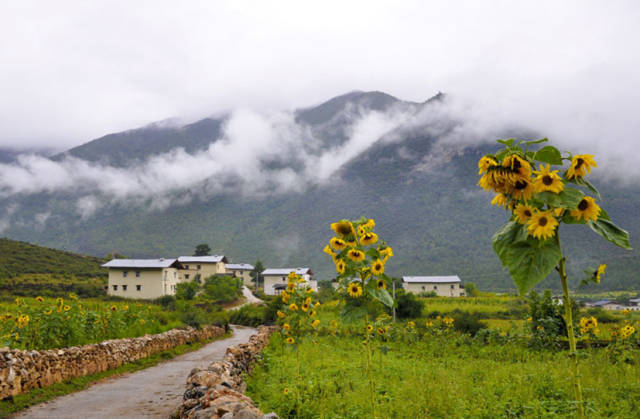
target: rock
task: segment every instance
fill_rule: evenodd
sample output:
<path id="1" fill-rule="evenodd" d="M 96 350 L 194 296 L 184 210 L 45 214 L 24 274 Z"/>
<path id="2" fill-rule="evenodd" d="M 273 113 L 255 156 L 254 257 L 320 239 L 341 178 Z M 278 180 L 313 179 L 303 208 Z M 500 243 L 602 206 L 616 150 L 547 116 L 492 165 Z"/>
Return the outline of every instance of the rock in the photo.
<path id="1" fill-rule="evenodd" d="M 279 419 L 279 417 L 276 413 L 272 412 L 267 414 L 266 414 L 262 416 L 262 419 Z"/>

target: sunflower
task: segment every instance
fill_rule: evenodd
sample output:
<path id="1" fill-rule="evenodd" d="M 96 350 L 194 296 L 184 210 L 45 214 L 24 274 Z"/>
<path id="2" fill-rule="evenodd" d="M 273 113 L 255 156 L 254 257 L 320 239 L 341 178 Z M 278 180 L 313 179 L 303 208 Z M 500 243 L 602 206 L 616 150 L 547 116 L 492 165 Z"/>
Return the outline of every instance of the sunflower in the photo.
<path id="1" fill-rule="evenodd" d="M 37 298 L 36 296 L 36 301 L 40 302 L 40 303 L 44 302 L 44 298 L 40 296 L 38 296 Z"/>
<path id="2" fill-rule="evenodd" d="M 577 155 L 572 157 L 572 161 L 569 168 L 567 172 L 567 178 L 569 179 L 580 178 L 585 176 L 587 172 L 590 173 L 592 166 L 597 168 L 597 165 L 593 158 L 593 155 Z"/>
<path id="3" fill-rule="evenodd" d="M 361 250 L 355 249 L 351 249 L 347 252 L 347 256 L 351 259 L 356 262 L 360 262 L 364 260 L 365 258 L 365 254 Z"/>
<path id="4" fill-rule="evenodd" d="M 535 189 L 533 185 L 529 180 L 525 179 L 520 179 L 515 183 L 511 192 L 512 196 L 517 199 L 522 199 L 527 200 L 531 199 L 535 192 Z"/>
<path id="5" fill-rule="evenodd" d="M 345 237 L 351 234 L 354 234 L 355 232 L 353 225 L 350 221 L 344 221 L 344 220 L 339 222 L 331 224 L 331 229 L 337 234 L 343 237 Z"/>
<path id="6" fill-rule="evenodd" d="M 378 290 L 385 289 L 386 289 L 386 284 L 383 279 L 378 279 L 376 282 L 376 286 Z"/>
<path id="7" fill-rule="evenodd" d="M 277 312 L 277 316 L 280 318 L 285 318 L 286 316 L 286 314 L 279 310 Z"/>
<path id="8" fill-rule="evenodd" d="M 284 323 L 286 324 L 283 324 L 283 329 L 289 331 L 290 329 L 290 325 L 288 323 Z"/>
<path id="9" fill-rule="evenodd" d="M 311 310 L 309 313 L 309 317 L 313 317 L 317 314 L 315 310 Z"/>
<path id="10" fill-rule="evenodd" d="M 366 228 L 362 225 L 360 225 L 357 229 L 358 235 L 361 236 L 365 235 L 367 232 Z"/>
<path id="11" fill-rule="evenodd" d="M 381 336 L 386 334 L 386 330 L 384 328 L 380 327 L 377 328 L 377 333 Z"/>
<path id="12" fill-rule="evenodd" d="M 370 229 L 374 228 L 375 226 L 375 221 L 373 219 L 369 219 L 365 224 L 363 224 L 365 228 Z"/>
<path id="13" fill-rule="evenodd" d="M 334 252 L 329 245 L 325 245 L 324 249 L 323 247 L 323 252 L 329 255 L 333 258 L 338 254 Z"/>
<path id="14" fill-rule="evenodd" d="M 287 395 L 288 395 L 290 391 L 289 390 L 288 388 L 284 388 L 283 391 L 284 394 Z"/>
<path id="15" fill-rule="evenodd" d="M 301 307 L 300 307 L 302 311 L 307 312 L 309 308 L 309 304 L 305 302 L 301 304 Z"/>
<path id="16" fill-rule="evenodd" d="M 534 212 L 534 209 L 530 206 L 524 204 L 520 204 L 516 207 L 515 212 L 517 219 L 520 224 L 526 224 L 528 221 L 532 216 Z"/>
<path id="17" fill-rule="evenodd" d="M 561 177 L 557 174 L 558 170 L 551 171 L 551 165 L 549 164 L 545 166 L 541 164 L 541 170 L 535 171 L 533 172 L 537 175 L 534 181 L 534 186 L 537 193 L 548 191 L 558 193 L 562 192 L 564 188 L 564 184 L 561 179 Z"/>
<path id="18" fill-rule="evenodd" d="M 117 311 L 117 307 L 114 305 L 110 307 L 111 311 L 115 311 L 113 312 Z"/>
<path id="19" fill-rule="evenodd" d="M 344 274 L 346 266 L 345 262 L 343 260 L 339 259 L 336 263 L 336 269 L 339 274 Z"/>
<path id="20" fill-rule="evenodd" d="M 53 311 L 54 310 L 50 309 L 46 311 L 45 312 L 46 315 L 51 315 Z"/>
<path id="21" fill-rule="evenodd" d="M 373 325 L 369 324 L 368 324 L 366 328 L 367 332 L 372 332 L 374 329 Z"/>
<path id="22" fill-rule="evenodd" d="M 317 328 L 319 326 L 320 322 L 320 320 L 319 319 L 315 319 L 312 323 L 311 325 L 313 328 Z"/>
<path id="23" fill-rule="evenodd" d="M 292 311 L 296 311 L 298 310 L 298 306 L 294 303 L 293 303 L 289 305 L 289 309 Z"/>
<path id="24" fill-rule="evenodd" d="M 343 250 L 346 246 L 346 242 L 340 238 L 334 237 L 330 239 L 330 246 L 337 250 Z"/>
<path id="25" fill-rule="evenodd" d="M 491 202 L 491 205 L 496 205 L 501 207 L 506 208 L 507 204 L 507 198 L 504 194 L 500 193 L 498 193 L 493 199 Z"/>
<path id="26" fill-rule="evenodd" d="M 68 305 L 64 306 L 64 311 L 68 311 L 72 308 Z"/>
<path id="27" fill-rule="evenodd" d="M 482 176 L 478 183 L 479 186 L 488 191 L 492 190 L 498 193 L 501 192 L 509 193 L 513 186 L 520 178 L 518 174 L 512 172 L 507 168 L 496 166 L 491 168 L 486 174 Z"/>
<path id="28" fill-rule="evenodd" d="M 291 271 L 288 275 L 287 280 L 288 278 L 288 282 L 296 282 L 298 278 L 298 275 L 294 272 L 296 271 Z"/>
<path id="29" fill-rule="evenodd" d="M 376 276 L 378 276 L 384 273 L 385 267 L 384 262 L 379 259 L 378 259 L 372 264 L 371 269 L 371 273 Z"/>
<path id="30" fill-rule="evenodd" d="M 349 296 L 353 298 L 357 298 L 361 296 L 363 292 L 363 291 L 361 287 L 358 283 L 351 283 L 348 287 L 348 292 Z"/>
<path id="31" fill-rule="evenodd" d="M 546 239 L 554 236 L 558 222 L 552 214 L 551 210 L 538 212 L 537 210 L 528 221 L 527 229 L 529 234 L 538 239 Z"/>
<path id="32" fill-rule="evenodd" d="M 295 341 L 293 337 L 289 337 L 284 341 L 288 344 L 292 344 L 296 342 Z"/>
<path id="33" fill-rule="evenodd" d="M 410 321 L 407 323 L 407 327 L 412 328 L 416 327 L 415 326 L 415 322 L 414 321 Z"/>
<path id="34" fill-rule="evenodd" d="M 361 244 L 365 245 L 369 245 L 374 244 L 378 241 L 378 237 L 376 233 L 371 232 L 367 232 L 362 236 L 361 240 Z"/>
<path id="35" fill-rule="evenodd" d="M 284 291 L 281 293 L 281 297 L 284 304 L 288 303 L 290 296 L 286 291 Z"/>
<path id="36" fill-rule="evenodd" d="M 601 280 L 601 276 L 604 275 L 607 265 L 605 264 L 601 264 L 597 269 L 595 273 L 597 283 L 600 283 Z"/>
<path id="37" fill-rule="evenodd" d="M 601 208 L 597 205 L 592 197 L 585 196 L 578 205 L 576 210 L 571 210 L 570 212 L 571 216 L 578 220 L 583 219 L 586 221 L 592 220 L 595 221 L 598 217 L 601 212 Z"/>
<path id="38" fill-rule="evenodd" d="M 486 172 L 490 167 L 499 165 L 498 164 L 498 162 L 492 157 L 487 156 L 483 156 L 478 162 L 478 169 L 479 167 L 478 175 L 480 175 Z"/>
<path id="39" fill-rule="evenodd" d="M 291 282 L 290 281 L 287 285 L 287 289 L 290 291 L 293 291 L 291 290 L 295 289 L 296 285 L 295 283 Z"/>
<path id="40" fill-rule="evenodd" d="M 531 165 L 525 160 L 516 154 L 512 154 L 504 159 L 502 166 L 511 169 L 512 172 L 515 173 L 522 178 L 527 179 L 531 176 Z"/>
<path id="41" fill-rule="evenodd" d="M 394 256 L 392 247 L 387 246 L 379 250 L 379 253 L 382 257 L 383 255 L 383 262 L 386 263 L 387 259 Z"/>

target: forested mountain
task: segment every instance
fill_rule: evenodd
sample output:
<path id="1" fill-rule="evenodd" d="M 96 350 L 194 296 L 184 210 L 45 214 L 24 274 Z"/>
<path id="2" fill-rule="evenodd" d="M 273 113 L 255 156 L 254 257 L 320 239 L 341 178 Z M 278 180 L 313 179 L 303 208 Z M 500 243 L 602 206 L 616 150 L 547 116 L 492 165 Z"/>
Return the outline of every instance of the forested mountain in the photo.
<path id="1" fill-rule="evenodd" d="M 78 217 L 73 205 L 79 197 L 70 192 L 8 197 L 0 205 L 19 207 L 9 218 L 10 224 L 3 234 L 9 237 L 101 256 L 116 251 L 134 257 L 165 257 L 189 254 L 196 243 L 209 243 L 215 253 L 223 253 L 237 262 L 253 262 L 259 258 L 267 267 L 310 266 L 322 280 L 335 276 L 331 261 L 321 250 L 332 234 L 328 224 L 342 218 L 359 218 L 362 214 L 376 219 L 378 233 L 394 247 L 395 256 L 387 267 L 391 275 L 438 275 L 457 274 L 465 281 L 473 281 L 483 289 L 515 290 L 491 247 L 491 235 L 507 220 L 507 215 L 489 204 L 491 197 L 476 186 L 478 158 L 497 147 L 483 138 L 454 141 L 448 135 L 457 129 L 460 121 L 442 115 L 438 108 L 445 98 L 440 94 L 423 103 L 405 102 L 381 92 L 352 92 L 316 106 L 295 111 L 294 118 L 298 130 L 319 143 L 304 143 L 307 159 L 321 155 L 327 150 L 335 151 L 335 158 L 349 151 L 349 144 L 358 134 L 357 122 L 368 115 L 396 115 L 390 127 L 344 162 L 327 180 L 304 183 L 302 187 L 248 196 L 229 188 L 210 194 L 193 194 L 181 204 L 157 207 L 146 202 L 131 204 L 119 202 L 102 206 L 90 217 Z M 191 153 L 197 153 L 223 138 L 229 114 L 183 126 L 156 125 L 106 136 L 70 150 L 68 154 L 87 160 L 105 162 L 117 167 L 136 166 L 149 157 L 180 147 Z M 601 288 L 611 289 L 640 288 L 636 273 L 640 268 L 638 253 L 618 249 L 586 229 L 568 228 L 560 234 L 570 255 L 570 272 L 578 276 L 584 269 L 605 262 L 609 267 Z M 640 234 L 637 211 L 640 200 L 640 188 L 607 184 L 602 190 L 603 205 L 615 221 L 630 232 L 633 246 Z M 302 161 L 283 158 L 274 163 L 273 159 L 264 164 L 263 170 L 280 164 L 301 178 L 307 175 Z M 516 129 L 505 129 L 502 136 L 527 136 L 532 139 L 534 134 Z M 35 223 L 33 217 L 47 211 L 45 222 Z M 592 182 L 605 186 L 596 169 Z M 557 278 L 549 278 L 542 286 L 556 286 Z"/>

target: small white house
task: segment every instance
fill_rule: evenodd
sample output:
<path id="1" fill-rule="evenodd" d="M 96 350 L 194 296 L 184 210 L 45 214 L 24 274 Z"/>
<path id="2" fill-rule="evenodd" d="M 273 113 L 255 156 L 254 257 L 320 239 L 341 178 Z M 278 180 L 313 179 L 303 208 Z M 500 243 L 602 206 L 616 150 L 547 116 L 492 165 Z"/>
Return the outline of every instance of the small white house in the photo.
<path id="1" fill-rule="evenodd" d="M 167 295 L 175 295 L 176 286 L 180 281 L 179 273 L 182 267 L 176 259 L 162 259 L 114 259 L 101 266 L 109 269 L 107 294 L 127 298 L 152 299 Z"/>
<path id="2" fill-rule="evenodd" d="M 452 276 L 402 276 L 404 291 L 419 294 L 425 292 L 435 292 L 438 296 L 449 297 L 456 297 L 467 296 L 460 279 L 457 275 Z"/>
<path id="3" fill-rule="evenodd" d="M 288 280 L 288 276 L 290 272 L 294 272 L 304 278 L 306 282 L 299 284 L 302 286 L 309 286 L 316 291 L 318 290 L 317 285 L 317 281 L 314 280 L 313 273 L 309 268 L 271 268 L 269 269 L 265 269 L 261 274 L 264 280 L 264 293 L 267 295 L 276 295 L 280 294 L 283 288 L 281 285 L 287 286 Z"/>
<path id="4" fill-rule="evenodd" d="M 242 279 L 244 285 L 248 286 L 252 285 L 252 279 L 250 273 L 254 270 L 254 266 L 249 264 L 226 264 L 225 269 L 226 269 L 226 273 L 234 277 Z"/>
<path id="5" fill-rule="evenodd" d="M 225 266 L 227 262 L 227 258 L 223 255 L 213 255 L 211 256 L 181 256 L 177 259 L 180 263 L 183 269 L 180 272 L 180 280 L 186 282 L 192 281 L 198 277 L 202 283 L 205 279 L 211 276 L 216 275 L 225 274 L 226 272 Z"/>

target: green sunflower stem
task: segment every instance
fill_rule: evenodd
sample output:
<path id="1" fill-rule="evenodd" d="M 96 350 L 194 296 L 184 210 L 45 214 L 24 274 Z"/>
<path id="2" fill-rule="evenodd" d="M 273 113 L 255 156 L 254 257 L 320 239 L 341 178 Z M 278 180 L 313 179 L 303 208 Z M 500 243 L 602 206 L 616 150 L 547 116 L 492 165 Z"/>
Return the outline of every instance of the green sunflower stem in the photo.
<path id="1" fill-rule="evenodd" d="M 297 363 L 296 376 L 296 402 L 297 400 L 296 407 L 296 417 L 300 417 L 301 402 L 300 387 L 300 381 L 301 377 L 300 370 L 300 356 L 298 348 L 296 348 L 296 359 Z"/>
<path id="2" fill-rule="evenodd" d="M 371 413 L 371 417 L 374 419 L 376 418 L 375 405 L 375 389 L 374 382 L 372 374 L 371 360 L 371 356 L 370 333 L 365 326 L 366 340 L 366 348 L 367 352 L 366 361 L 369 384 L 370 395 Z M 368 327 L 368 318 L 366 321 Z"/>
<path id="3" fill-rule="evenodd" d="M 577 404 L 577 418 L 584 419 L 584 405 L 582 395 L 581 381 L 579 372 L 579 368 L 576 345 L 576 341 L 574 333 L 571 303 L 568 285 L 568 279 L 566 273 L 565 264 L 566 258 L 562 256 L 558 268 L 563 290 L 563 303 L 565 310 L 565 320 L 569 342 L 570 350 L 570 356 L 573 361 L 573 375 L 574 391 Z"/>

